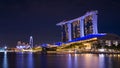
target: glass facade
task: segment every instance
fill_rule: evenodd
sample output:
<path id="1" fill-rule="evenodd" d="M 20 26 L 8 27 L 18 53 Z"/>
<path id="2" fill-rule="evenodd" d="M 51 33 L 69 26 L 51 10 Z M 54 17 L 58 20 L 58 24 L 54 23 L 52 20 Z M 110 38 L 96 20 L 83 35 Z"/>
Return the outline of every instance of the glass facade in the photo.
<path id="1" fill-rule="evenodd" d="M 81 21 L 77 20 L 71 23 L 72 27 L 71 31 L 72 29 L 72 39 L 74 39 L 80 37 L 80 22 Z"/>
<path id="2" fill-rule="evenodd" d="M 85 17 L 84 22 L 84 33 L 85 37 L 86 35 L 94 33 L 93 32 L 93 24 L 92 19 L 92 15 L 88 15 L 90 16 Z"/>
<path id="3" fill-rule="evenodd" d="M 63 25 L 62 26 L 62 41 L 64 42 L 68 41 L 68 28 L 67 24 Z"/>
<path id="4" fill-rule="evenodd" d="M 84 15 L 78 18 L 72 20 L 66 21 L 61 22 L 56 25 L 61 25 L 62 27 L 62 40 L 63 42 L 70 41 L 74 40 L 74 39 L 86 36 L 90 34 L 98 34 L 97 25 L 97 11 L 91 11 L 93 12 L 88 12 Z"/>

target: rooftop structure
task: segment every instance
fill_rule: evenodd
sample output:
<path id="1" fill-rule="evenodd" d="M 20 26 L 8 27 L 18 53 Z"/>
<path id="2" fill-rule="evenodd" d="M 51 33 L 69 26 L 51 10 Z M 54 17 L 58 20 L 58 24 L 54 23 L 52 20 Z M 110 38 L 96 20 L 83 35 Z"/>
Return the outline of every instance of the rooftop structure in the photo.
<path id="1" fill-rule="evenodd" d="M 74 43 L 82 43 L 85 47 L 85 49 L 90 49 L 98 47 L 96 46 L 98 45 L 103 46 L 101 47 L 116 45 L 114 46 L 118 46 L 120 43 L 120 38 L 119 36 L 115 34 L 103 33 L 98 33 L 97 22 L 97 16 L 98 12 L 96 11 L 92 11 L 88 12 L 84 15 L 75 19 L 70 20 L 66 21 L 63 21 L 55 25 L 60 26 L 61 26 L 62 30 L 62 42 L 68 46 L 63 46 L 63 48 L 69 46 Z M 80 46 L 77 47 L 80 48 Z"/>
<path id="2" fill-rule="evenodd" d="M 88 12 L 84 15 L 78 18 L 72 20 L 60 22 L 61 23 L 56 24 L 57 26 L 61 26 L 62 30 L 62 42 L 66 42 L 71 41 L 74 39 L 86 36 L 90 34 L 98 34 L 97 23 L 97 13 L 99 12 L 95 11 L 90 11 L 92 12 Z"/>

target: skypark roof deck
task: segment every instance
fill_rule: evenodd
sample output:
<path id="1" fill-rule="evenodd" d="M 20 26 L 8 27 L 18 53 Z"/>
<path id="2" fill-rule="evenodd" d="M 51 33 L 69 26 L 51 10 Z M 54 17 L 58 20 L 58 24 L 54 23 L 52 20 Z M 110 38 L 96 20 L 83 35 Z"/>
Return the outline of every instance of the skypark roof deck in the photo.
<path id="1" fill-rule="evenodd" d="M 98 13 L 97 9 L 96 11 L 92 11 L 85 13 L 86 14 L 82 16 L 71 20 L 65 21 L 59 22 L 61 23 L 55 24 L 58 26 L 63 25 L 67 23 L 72 23 L 74 21 L 78 20 L 83 19 L 88 16 L 93 14 L 97 14 Z"/>

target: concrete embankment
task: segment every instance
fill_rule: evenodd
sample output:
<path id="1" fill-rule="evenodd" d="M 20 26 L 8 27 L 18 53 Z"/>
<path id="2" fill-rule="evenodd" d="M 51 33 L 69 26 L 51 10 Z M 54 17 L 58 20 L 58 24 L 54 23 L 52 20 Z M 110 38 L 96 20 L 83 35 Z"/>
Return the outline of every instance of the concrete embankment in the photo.
<path id="1" fill-rule="evenodd" d="M 73 52 L 61 51 L 47 51 L 48 54 L 52 53 L 61 54 L 89 54 L 87 53 L 94 54 L 120 54 L 120 52 L 96 52 L 90 51 L 78 52 Z"/>

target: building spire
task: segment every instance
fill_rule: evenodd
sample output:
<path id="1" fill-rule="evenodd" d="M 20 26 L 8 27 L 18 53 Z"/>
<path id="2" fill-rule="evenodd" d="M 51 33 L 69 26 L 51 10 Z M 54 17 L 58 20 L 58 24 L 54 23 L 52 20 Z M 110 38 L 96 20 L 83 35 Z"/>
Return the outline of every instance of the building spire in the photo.
<path id="1" fill-rule="evenodd" d="M 29 44 L 32 49 L 33 47 L 33 37 L 31 35 L 30 38 Z"/>

